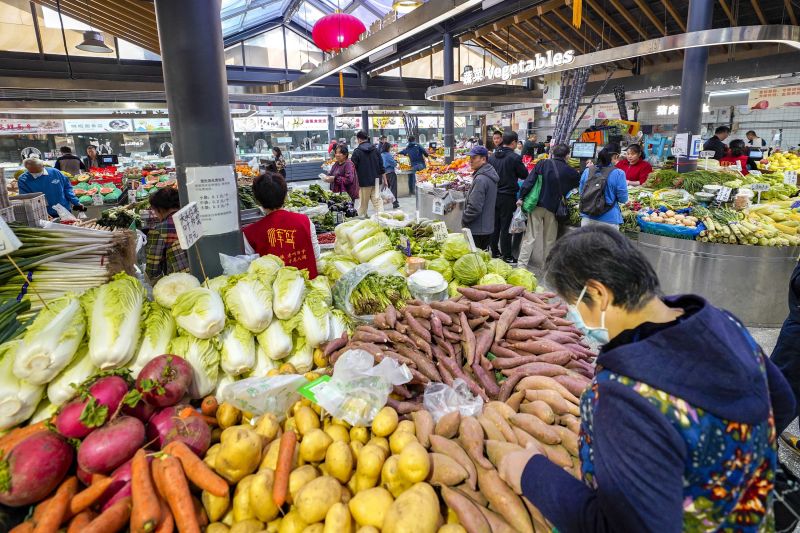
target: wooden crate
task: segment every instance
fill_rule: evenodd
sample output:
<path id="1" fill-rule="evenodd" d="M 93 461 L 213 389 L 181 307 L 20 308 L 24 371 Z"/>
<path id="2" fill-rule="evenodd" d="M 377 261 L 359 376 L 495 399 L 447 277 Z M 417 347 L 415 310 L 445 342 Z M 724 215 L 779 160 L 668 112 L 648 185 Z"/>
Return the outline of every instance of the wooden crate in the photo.
<path id="1" fill-rule="evenodd" d="M 44 193 L 32 193 L 30 194 L 22 194 L 11 198 L 11 204 L 14 210 L 14 216 L 16 221 L 32 227 L 37 227 L 40 220 L 48 220 L 47 203 Z"/>

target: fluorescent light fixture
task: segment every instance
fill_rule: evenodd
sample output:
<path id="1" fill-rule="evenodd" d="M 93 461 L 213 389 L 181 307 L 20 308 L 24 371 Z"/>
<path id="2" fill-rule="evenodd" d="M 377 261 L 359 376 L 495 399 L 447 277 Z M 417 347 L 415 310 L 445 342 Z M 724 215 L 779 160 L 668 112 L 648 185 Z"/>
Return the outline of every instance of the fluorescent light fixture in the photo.
<path id="1" fill-rule="evenodd" d="M 714 91 L 709 92 L 709 96 L 735 95 L 740 94 L 749 94 L 750 90 L 748 89 L 738 89 L 734 90 L 730 90 Z"/>
<path id="2" fill-rule="evenodd" d="M 486 10 L 499 4 L 505 0 L 483 0 L 482 5 L 482 10 Z"/>
<path id="3" fill-rule="evenodd" d="M 393 2 L 392 9 L 399 13 L 408 13 L 421 6 L 424 2 L 421 0 L 396 0 Z"/>

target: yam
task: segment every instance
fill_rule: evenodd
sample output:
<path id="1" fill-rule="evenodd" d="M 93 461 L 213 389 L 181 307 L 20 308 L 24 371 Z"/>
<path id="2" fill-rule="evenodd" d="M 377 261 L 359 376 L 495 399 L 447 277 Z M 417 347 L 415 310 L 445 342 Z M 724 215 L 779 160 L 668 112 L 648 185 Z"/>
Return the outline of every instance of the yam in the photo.
<path id="1" fill-rule="evenodd" d="M 557 431 L 561 438 L 561 445 L 573 456 L 578 456 L 579 452 L 579 439 L 578 435 L 567 428 L 562 426 L 553 426 L 553 429 Z"/>
<path id="2" fill-rule="evenodd" d="M 468 473 L 460 464 L 450 457 L 446 455 L 434 452 L 429 454 L 431 466 L 428 482 L 434 486 L 454 486 L 459 484 L 468 478 Z"/>
<path id="3" fill-rule="evenodd" d="M 474 464 L 462 447 L 456 441 L 448 439 L 434 434 L 430 436 L 431 449 L 435 452 L 446 455 L 459 464 L 468 473 L 467 484 L 474 490 L 477 485 L 477 472 Z"/>
<path id="4" fill-rule="evenodd" d="M 548 425 L 536 416 L 523 413 L 518 413 L 510 418 L 511 423 L 522 429 L 540 441 L 545 444 L 559 444 L 561 440 L 560 436 L 554 428 Z"/>
<path id="5" fill-rule="evenodd" d="M 552 462 L 561 467 L 570 468 L 572 467 L 572 457 L 565 447 L 561 445 L 551 445 L 540 443 L 539 447 L 543 454 Z"/>
<path id="6" fill-rule="evenodd" d="M 506 419 L 495 409 L 494 409 L 488 405 L 484 408 L 483 415 L 491 422 L 492 422 L 502 435 L 504 441 L 516 444 L 517 442 L 516 438 L 510 425 Z M 513 412 L 508 415 L 513 417 Z"/>
<path id="7" fill-rule="evenodd" d="M 461 418 L 460 412 L 457 410 L 445 415 L 436 423 L 434 433 L 437 435 L 450 439 L 454 437 L 458 434 Z"/>
<path id="8" fill-rule="evenodd" d="M 471 489 L 466 483 L 455 487 L 458 490 L 463 494 L 469 498 L 476 504 L 480 507 L 484 507 L 488 506 L 488 500 L 477 490 Z"/>
<path id="9" fill-rule="evenodd" d="M 519 391 L 514 393 L 507 399 L 505 403 L 512 409 L 516 412 L 519 411 L 521 403 L 525 398 L 525 390 Z"/>
<path id="10" fill-rule="evenodd" d="M 530 444 L 541 450 L 541 443 L 531 435 L 522 429 L 518 427 L 514 426 L 513 429 L 514 431 L 520 446 L 526 449 Z"/>

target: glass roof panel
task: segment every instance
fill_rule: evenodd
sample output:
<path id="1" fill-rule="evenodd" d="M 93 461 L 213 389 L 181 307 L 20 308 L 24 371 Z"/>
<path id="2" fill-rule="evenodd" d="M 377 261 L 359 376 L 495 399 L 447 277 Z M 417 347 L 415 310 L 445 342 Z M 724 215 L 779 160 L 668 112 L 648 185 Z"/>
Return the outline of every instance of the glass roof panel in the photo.
<path id="1" fill-rule="evenodd" d="M 248 29 L 259 24 L 281 17 L 288 6 L 289 0 L 223 0 L 220 14 L 222 21 L 224 37 Z"/>
<path id="2" fill-rule="evenodd" d="M 305 1 L 299 8 L 293 19 L 298 24 L 310 30 L 318 20 L 327 14 L 334 12 L 336 10 L 329 9 L 324 12 L 313 3 L 309 1 Z M 323 4 L 317 4 L 323 7 L 327 7 Z"/>

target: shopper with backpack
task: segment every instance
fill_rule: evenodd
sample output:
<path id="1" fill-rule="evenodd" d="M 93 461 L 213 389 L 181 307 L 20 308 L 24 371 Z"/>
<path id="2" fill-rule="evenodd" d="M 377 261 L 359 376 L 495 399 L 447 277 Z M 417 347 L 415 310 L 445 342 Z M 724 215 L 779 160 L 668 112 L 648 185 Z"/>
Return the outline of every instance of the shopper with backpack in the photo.
<path id="1" fill-rule="evenodd" d="M 619 146 L 615 143 L 609 143 L 598 153 L 596 165 L 587 167 L 582 174 L 579 186 L 579 190 L 581 198 L 579 206 L 582 226 L 601 223 L 614 226 L 618 229 L 623 221 L 619 204 L 628 202 L 628 196 L 626 174 L 615 166 L 620 154 Z"/>

